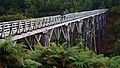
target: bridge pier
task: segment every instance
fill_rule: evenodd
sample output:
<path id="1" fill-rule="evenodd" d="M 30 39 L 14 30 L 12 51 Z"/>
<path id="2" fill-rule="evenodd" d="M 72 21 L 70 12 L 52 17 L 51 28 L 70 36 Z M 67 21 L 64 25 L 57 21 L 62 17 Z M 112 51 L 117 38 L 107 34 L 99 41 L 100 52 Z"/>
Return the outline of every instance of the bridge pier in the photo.
<path id="1" fill-rule="evenodd" d="M 71 47 L 70 38 L 70 24 L 67 24 L 63 26 L 62 25 L 61 30 L 65 39 L 67 43 L 67 48 L 70 48 Z"/>
<path id="2" fill-rule="evenodd" d="M 45 47 L 50 47 L 50 43 L 53 32 L 54 29 L 52 29 L 43 33 L 44 35 L 44 43 Z"/>
<path id="3" fill-rule="evenodd" d="M 54 29 L 54 32 L 56 40 L 56 44 L 59 46 L 60 45 L 60 41 L 61 29 L 60 30 L 61 27 Z"/>
<path id="4" fill-rule="evenodd" d="M 67 31 L 66 35 L 67 47 L 68 48 L 72 47 L 71 46 L 70 41 L 70 25 L 67 25 L 67 30 L 65 31 Z"/>
<path id="5" fill-rule="evenodd" d="M 78 43 L 82 42 L 82 30 L 83 20 L 79 21 L 76 23 L 77 32 L 78 42 Z"/>
<path id="6" fill-rule="evenodd" d="M 50 43 L 49 38 L 50 38 L 48 34 L 46 32 L 44 35 L 44 43 L 45 47 L 50 47 Z"/>
<path id="7" fill-rule="evenodd" d="M 96 39 L 96 26 L 95 21 L 95 17 L 92 17 L 92 21 L 91 22 L 93 27 L 92 30 L 92 40 L 93 52 L 94 50 L 97 54 L 97 50 Z"/>

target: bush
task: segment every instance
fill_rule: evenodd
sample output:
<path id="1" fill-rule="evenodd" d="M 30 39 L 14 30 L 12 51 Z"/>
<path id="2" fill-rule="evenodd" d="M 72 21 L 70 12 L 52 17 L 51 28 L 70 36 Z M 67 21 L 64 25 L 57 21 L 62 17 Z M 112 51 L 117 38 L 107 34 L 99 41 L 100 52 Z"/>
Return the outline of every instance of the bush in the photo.
<path id="1" fill-rule="evenodd" d="M 120 6 L 115 6 L 111 8 L 110 11 L 112 13 L 116 14 L 120 14 Z"/>
<path id="2" fill-rule="evenodd" d="M 117 21 L 116 23 L 115 21 L 115 24 L 112 28 L 113 31 L 118 37 L 120 33 L 120 17 Z"/>
<path id="3" fill-rule="evenodd" d="M 120 66 L 120 56 L 116 56 L 109 59 L 108 57 L 104 57 L 103 55 L 98 55 L 94 53 L 94 52 L 90 50 L 82 44 L 81 43 L 76 46 L 74 46 L 68 49 L 69 48 L 67 48 L 63 45 L 62 45 L 58 47 L 55 43 L 51 43 L 51 47 L 47 48 L 43 46 L 39 45 L 35 46 L 35 51 L 32 51 L 24 49 L 24 46 L 20 44 L 18 45 L 17 43 L 17 46 L 13 46 L 13 45 L 12 41 L 8 40 L 4 42 L 1 42 L 0 45 L 0 65 L 4 65 L 8 68 L 119 68 Z"/>
<path id="4" fill-rule="evenodd" d="M 24 68 L 37 68 L 41 66 L 41 63 L 36 62 L 30 59 L 28 59 L 24 61 Z"/>
<path id="5" fill-rule="evenodd" d="M 0 22 L 7 21 L 9 21 L 18 20 L 24 19 L 28 18 L 20 14 L 15 14 L 17 15 L 5 15 L 7 16 L 4 15 L 0 17 Z"/>
<path id="6" fill-rule="evenodd" d="M 119 38 L 115 41 L 114 45 L 115 55 L 120 55 L 120 38 Z"/>
<path id="7" fill-rule="evenodd" d="M 120 56 L 114 56 L 116 57 L 112 57 L 109 62 L 108 68 L 120 68 Z"/>
<path id="8" fill-rule="evenodd" d="M 50 48 L 46 48 L 42 46 L 38 46 L 36 47 L 34 52 L 33 52 L 31 59 L 33 59 L 37 62 L 41 63 L 43 68 L 54 68 L 52 67 L 59 68 L 94 68 L 96 66 L 100 68 L 103 67 L 105 67 L 106 63 L 107 65 L 109 60 L 108 59 L 108 58 L 102 56 L 104 55 L 97 55 L 92 51 L 85 47 L 81 44 L 78 45 L 68 49 L 64 46 L 62 46 L 62 45 L 58 47 L 55 43 L 52 43 Z"/>
<path id="9" fill-rule="evenodd" d="M 30 50 L 23 49 L 26 47 L 22 45 L 24 44 L 18 44 L 15 46 L 13 46 L 13 44 L 11 40 L 9 39 L 8 39 L 3 42 L 0 41 L 0 65 L 5 66 L 7 68 L 39 68 L 37 67 L 41 65 L 41 64 L 37 62 L 36 62 L 33 60 L 29 59 L 30 56 L 28 51 Z"/>
<path id="10" fill-rule="evenodd" d="M 116 35 L 116 39 L 113 45 L 114 47 L 115 55 L 120 55 L 120 17 L 118 20 L 112 28 L 113 31 Z"/>

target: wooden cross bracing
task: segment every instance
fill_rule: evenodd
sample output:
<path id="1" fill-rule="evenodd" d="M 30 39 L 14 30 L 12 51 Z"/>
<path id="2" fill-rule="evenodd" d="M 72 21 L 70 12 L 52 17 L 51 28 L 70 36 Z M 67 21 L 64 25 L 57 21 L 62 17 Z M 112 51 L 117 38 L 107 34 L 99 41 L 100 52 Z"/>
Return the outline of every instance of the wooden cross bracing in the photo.
<path id="1" fill-rule="evenodd" d="M 9 36 L 13 36 L 12 40 L 14 41 L 14 46 L 20 39 L 24 39 L 27 45 L 29 46 L 30 50 L 34 50 L 33 47 L 33 45 L 44 43 L 42 44 L 46 47 L 50 47 L 50 43 L 53 39 L 52 40 L 53 35 L 55 37 L 54 39 L 57 45 L 59 45 L 61 40 L 60 38 L 62 34 L 63 36 L 63 37 L 67 43 L 67 48 L 70 48 L 73 40 L 71 39 L 75 38 L 79 41 L 77 42 L 82 42 L 88 47 L 96 52 L 98 51 L 97 49 L 101 46 L 104 35 L 105 34 L 106 24 L 107 9 L 102 9 L 98 10 L 89 11 L 74 13 L 66 14 L 64 17 L 59 15 L 46 17 L 41 18 L 37 18 L 22 20 L 13 21 L 5 22 L 0 22 L 0 39 L 4 39 Z M 75 36 L 76 34 L 76 38 Z"/>

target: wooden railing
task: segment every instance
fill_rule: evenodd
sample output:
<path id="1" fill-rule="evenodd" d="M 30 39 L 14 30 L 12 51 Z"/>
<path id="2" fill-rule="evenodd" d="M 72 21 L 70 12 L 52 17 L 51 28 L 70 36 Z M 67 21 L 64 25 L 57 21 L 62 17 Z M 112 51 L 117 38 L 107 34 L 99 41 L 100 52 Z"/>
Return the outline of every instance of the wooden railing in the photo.
<path id="1" fill-rule="evenodd" d="M 31 31 L 42 28 L 47 27 L 52 25 L 56 25 L 61 23 L 64 22 L 80 18 L 86 17 L 86 18 L 90 16 L 93 16 L 101 14 L 106 12 L 108 10 L 106 9 L 101 9 L 99 10 L 90 11 L 80 12 L 72 13 L 61 16 L 61 15 L 52 16 L 39 18 L 37 18 L 22 20 L 11 21 L 5 22 L 0 22 L 0 38 L 6 38 L 8 36 L 15 35 Z"/>

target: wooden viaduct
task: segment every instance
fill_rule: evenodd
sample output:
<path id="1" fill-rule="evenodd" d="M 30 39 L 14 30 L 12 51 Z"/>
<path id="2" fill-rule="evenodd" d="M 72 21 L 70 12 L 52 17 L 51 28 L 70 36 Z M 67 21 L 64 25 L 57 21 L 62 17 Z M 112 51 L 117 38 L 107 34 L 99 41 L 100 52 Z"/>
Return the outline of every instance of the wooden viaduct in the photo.
<path id="1" fill-rule="evenodd" d="M 0 39 L 2 40 L 9 36 L 12 36 L 12 40 L 14 41 L 14 46 L 19 40 L 23 39 L 22 40 L 24 39 L 24 42 L 26 42 L 30 49 L 33 50 L 32 45 L 38 44 L 42 43 L 45 47 L 49 47 L 50 46 L 50 42 L 53 37 L 54 39 L 54 43 L 55 41 L 57 45 L 59 45 L 61 40 L 61 35 L 67 43 L 67 47 L 70 48 L 73 41 L 82 42 L 91 49 L 97 52 L 97 48 L 100 46 L 102 46 L 102 43 L 105 31 L 106 25 L 106 21 L 107 11 L 109 10 L 105 9 L 99 9 L 97 10 L 81 12 L 72 13 L 61 16 L 59 15 L 46 17 L 38 18 L 28 19 L 24 20 L 20 20 L 5 22 L 0 22 Z"/>

